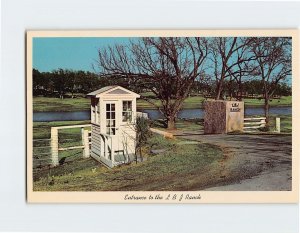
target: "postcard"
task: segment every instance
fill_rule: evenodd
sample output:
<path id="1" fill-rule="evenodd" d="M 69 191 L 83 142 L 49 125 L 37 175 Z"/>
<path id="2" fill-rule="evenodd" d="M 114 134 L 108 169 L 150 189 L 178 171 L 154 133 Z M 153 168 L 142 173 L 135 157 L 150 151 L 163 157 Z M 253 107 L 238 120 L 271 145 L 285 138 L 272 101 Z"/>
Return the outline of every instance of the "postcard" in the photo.
<path id="1" fill-rule="evenodd" d="M 299 107 L 296 103 L 300 94 L 296 91 L 299 86 L 299 30 L 154 30 L 34 31 L 30 30 L 26 32 L 27 54 L 27 202 L 33 203 L 213 203 L 298 203 L 299 163 L 299 146 L 296 140 L 299 136 Z"/>

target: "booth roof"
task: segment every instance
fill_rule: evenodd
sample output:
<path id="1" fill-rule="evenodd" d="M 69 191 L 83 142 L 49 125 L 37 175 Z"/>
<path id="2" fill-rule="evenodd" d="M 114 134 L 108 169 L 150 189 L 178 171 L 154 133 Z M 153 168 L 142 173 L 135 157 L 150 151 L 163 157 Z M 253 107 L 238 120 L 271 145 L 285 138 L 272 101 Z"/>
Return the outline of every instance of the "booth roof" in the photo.
<path id="1" fill-rule="evenodd" d="M 131 91 L 127 89 L 117 85 L 112 85 L 114 86 L 107 86 L 92 92 L 86 95 L 89 96 L 96 96 L 100 94 L 105 93 L 111 90 L 112 91 L 108 93 L 115 94 L 130 94 L 135 97 L 138 98 L 140 97 L 140 95 Z"/>
<path id="2" fill-rule="evenodd" d="M 89 96 L 96 96 L 97 95 L 105 92 L 116 87 L 119 87 L 115 85 L 113 86 L 107 86 L 92 92 L 86 95 Z"/>

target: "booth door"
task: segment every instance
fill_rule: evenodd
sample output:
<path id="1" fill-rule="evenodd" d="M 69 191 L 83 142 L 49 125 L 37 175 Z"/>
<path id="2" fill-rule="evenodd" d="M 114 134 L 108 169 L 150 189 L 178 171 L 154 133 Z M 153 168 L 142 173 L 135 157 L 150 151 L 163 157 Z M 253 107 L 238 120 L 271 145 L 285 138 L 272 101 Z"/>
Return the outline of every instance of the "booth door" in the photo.
<path id="1" fill-rule="evenodd" d="M 133 101 L 128 99 L 126 100 L 122 100 L 121 103 L 121 117 L 119 129 L 119 134 L 121 138 L 123 148 L 125 155 L 128 155 L 132 157 L 135 153 L 135 149 L 136 131 L 134 123 L 135 123 L 133 108 Z"/>
<path id="2" fill-rule="evenodd" d="M 118 114 L 119 116 L 118 109 L 118 102 L 116 101 L 107 101 L 105 105 L 106 112 L 105 117 L 106 115 L 105 123 L 106 129 L 106 133 L 112 140 L 112 147 L 111 149 L 114 154 L 120 149 L 119 146 L 119 126 Z"/>
<path id="3" fill-rule="evenodd" d="M 112 101 L 106 102 L 106 134 L 112 138 L 113 150 L 115 161 L 120 161 L 127 160 L 129 155 L 134 154 L 135 150 L 135 132 L 133 123 L 134 123 L 132 107 L 132 101 L 130 100 L 122 101 Z"/>

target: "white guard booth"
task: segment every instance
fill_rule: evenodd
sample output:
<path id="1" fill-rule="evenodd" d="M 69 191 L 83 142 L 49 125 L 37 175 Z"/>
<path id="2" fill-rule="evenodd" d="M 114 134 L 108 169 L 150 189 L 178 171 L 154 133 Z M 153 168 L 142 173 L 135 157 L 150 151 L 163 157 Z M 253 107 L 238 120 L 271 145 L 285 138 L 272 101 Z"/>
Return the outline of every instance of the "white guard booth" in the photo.
<path id="1" fill-rule="evenodd" d="M 91 135 L 91 155 L 93 158 L 111 168 L 120 164 L 125 163 L 134 158 L 136 133 L 135 129 L 136 113 L 136 99 L 141 96 L 120 86 L 108 86 L 87 94 L 91 99 L 91 122 L 92 126 Z"/>

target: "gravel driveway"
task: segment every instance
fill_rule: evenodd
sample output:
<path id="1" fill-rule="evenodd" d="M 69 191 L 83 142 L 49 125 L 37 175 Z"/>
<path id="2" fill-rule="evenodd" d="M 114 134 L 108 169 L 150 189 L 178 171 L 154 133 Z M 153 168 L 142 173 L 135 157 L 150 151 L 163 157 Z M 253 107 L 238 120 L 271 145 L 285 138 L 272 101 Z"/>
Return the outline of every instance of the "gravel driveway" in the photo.
<path id="1" fill-rule="evenodd" d="M 218 186 L 210 187 L 204 190 L 235 191 L 270 191 L 291 190 L 292 186 L 292 139 L 291 135 L 225 135 L 227 134 L 211 135 L 195 134 L 195 131 L 186 131 L 173 134 L 177 137 L 195 141 L 217 145 L 222 149 L 227 158 L 221 165 L 222 167 L 222 176 L 227 177 L 236 177 L 226 183 L 222 183 Z"/>

